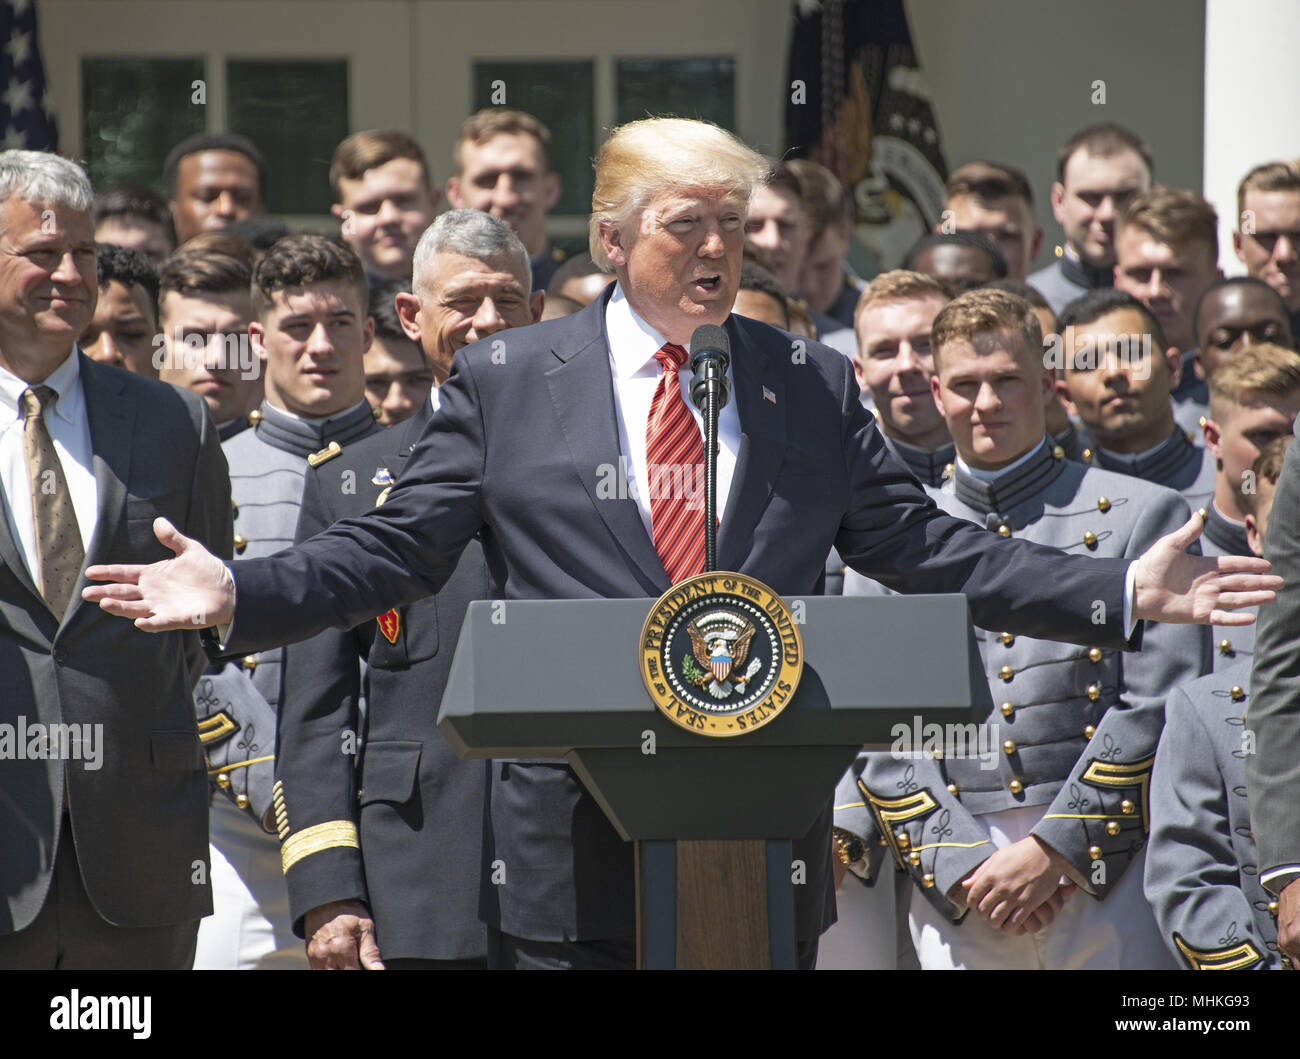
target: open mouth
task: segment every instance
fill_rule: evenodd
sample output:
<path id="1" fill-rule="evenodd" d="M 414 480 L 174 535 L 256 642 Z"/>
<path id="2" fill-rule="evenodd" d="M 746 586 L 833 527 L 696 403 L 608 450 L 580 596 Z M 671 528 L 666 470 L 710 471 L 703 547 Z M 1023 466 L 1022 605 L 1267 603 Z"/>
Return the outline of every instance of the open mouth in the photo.
<path id="1" fill-rule="evenodd" d="M 711 294 L 716 293 L 721 289 L 721 276 L 717 274 L 696 277 L 693 281 L 693 285 L 703 292 Z"/>

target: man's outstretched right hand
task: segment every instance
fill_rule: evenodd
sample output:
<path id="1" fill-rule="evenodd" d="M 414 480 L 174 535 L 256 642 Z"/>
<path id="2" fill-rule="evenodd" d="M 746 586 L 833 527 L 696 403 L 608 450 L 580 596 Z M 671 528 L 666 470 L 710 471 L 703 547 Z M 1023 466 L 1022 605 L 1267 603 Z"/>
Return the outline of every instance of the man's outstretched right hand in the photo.
<path id="1" fill-rule="evenodd" d="M 184 629 L 199 629 L 230 624 L 234 617 L 235 585 L 229 570 L 198 541 L 183 535 L 166 519 L 157 517 L 152 525 L 157 539 L 177 557 L 148 565 L 108 564 L 92 566 L 85 573 L 89 580 L 109 583 L 86 587 L 82 598 L 97 603 L 108 613 L 133 620 L 137 627 L 150 633 Z"/>

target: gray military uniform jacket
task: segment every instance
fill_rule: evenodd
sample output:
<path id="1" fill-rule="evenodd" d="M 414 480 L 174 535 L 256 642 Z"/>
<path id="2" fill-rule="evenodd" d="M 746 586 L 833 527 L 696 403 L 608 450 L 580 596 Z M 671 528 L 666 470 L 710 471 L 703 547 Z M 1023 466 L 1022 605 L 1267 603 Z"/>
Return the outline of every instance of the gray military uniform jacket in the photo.
<path id="1" fill-rule="evenodd" d="M 1177 427 L 1167 440 L 1148 452 L 1132 455 L 1116 453 L 1095 444 L 1088 437 L 1083 454 L 1084 461 L 1102 469 L 1143 479 L 1181 493 L 1192 511 L 1209 506 L 1215 487 L 1215 462 L 1208 450 L 1195 444 L 1194 436 Z"/>
<path id="2" fill-rule="evenodd" d="M 322 423 L 299 419 L 265 403 L 249 417 L 254 428 L 240 432 L 222 445 L 229 465 L 234 519 L 234 549 L 236 557 L 246 559 L 270 555 L 293 544 L 309 458 L 323 458 L 335 449 L 378 431 L 371 407 L 364 401 Z M 234 803 L 265 825 L 272 802 L 277 707 L 280 696 L 282 648 L 247 656 L 240 661 L 215 664 L 201 679 L 193 694 L 201 738 L 208 758 L 209 777 Z"/>
<path id="3" fill-rule="evenodd" d="M 1204 527 L 1200 541 L 1203 555 L 1213 557 L 1233 555 L 1252 556 L 1244 525 L 1228 519 L 1220 513 L 1211 500 L 1205 507 L 1206 514 Z M 1232 667 L 1242 660 L 1249 662 L 1253 656 L 1256 625 L 1242 626 L 1211 626 L 1214 643 L 1214 668 L 1216 672 Z M 1257 614 L 1259 608 L 1243 608 L 1243 612 Z"/>
<path id="4" fill-rule="evenodd" d="M 1054 314 L 1059 315 L 1067 304 L 1093 289 L 1111 287 L 1113 283 L 1113 270 L 1091 267 L 1080 260 L 1073 250 L 1064 246 L 1060 257 L 1051 264 L 1027 277 L 1028 284 L 1040 292 L 1048 302 Z"/>
<path id="5" fill-rule="evenodd" d="M 975 630 L 995 706 L 974 741 L 981 754 L 903 757 L 892 753 L 865 754 L 857 765 L 861 806 L 837 814 L 836 825 L 867 840 L 878 834 L 936 907 L 957 917 L 945 894 L 995 850 L 977 816 L 1024 806 L 1042 806 L 1045 814 L 1032 831 L 1069 861 L 1080 886 L 1099 900 L 1106 895 L 1144 845 L 1148 827 L 1148 786 L 1168 689 L 1209 671 L 1209 632 L 1202 626 L 1152 624 L 1144 629 L 1142 651 L 1125 653 Z M 1097 557 L 1136 559 L 1153 541 L 1186 523 L 1188 507 L 1175 493 L 1152 484 L 1073 463 L 1045 439 L 1031 457 L 991 482 L 980 480 L 959 465 L 952 479 L 930 494 L 945 512 L 986 525 L 991 531 Z M 885 594 L 886 589 L 850 570 L 844 594 Z M 843 788 L 836 804 L 848 805 Z"/>
<path id="6" fill-rule="evenodd" d="M 1276 941 L 1275 902 L 1259 882 L 1258 860 L 1247 801 L 1245 758 L 1252 751 L 1245 726 L 1251 663 L 1248 659 L 1172 691 L 1151 784 L 1151 832 L 1145 868 L 1144 889 L 1167 945 L 1179 960 L 1192 970 L 1257 969 L 1281 967 Z"/>
<path id="7" fill-rule="evenodd" d="M 1191 435 L 1193 442 L 1199 446 L 1204 442 L 1202 419 L 1209 417 L 1209 395 L 1207 383 L 1195 374 L 1196 348 L 1182 353 L 1182 372 L 1179 384 L 1171 393 L 1174 417 L 1177 424 Z"/>

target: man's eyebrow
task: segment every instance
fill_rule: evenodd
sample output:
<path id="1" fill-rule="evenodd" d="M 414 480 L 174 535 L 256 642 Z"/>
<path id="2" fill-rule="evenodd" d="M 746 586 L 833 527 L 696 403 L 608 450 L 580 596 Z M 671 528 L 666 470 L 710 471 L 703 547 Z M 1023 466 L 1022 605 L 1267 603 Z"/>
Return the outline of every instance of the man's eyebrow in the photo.
<path id="1" fill-rule="evenodd" d="M 471 286 L 446 289 L 442 292 L 441 300 L 448 301 L 468 296 L 478 296 L 478 288 Z M 513 281 L 494 293 L 493 297 L 498 297 L 503 294 L 523 295 L 523 288 L 517 281 Z M 488 293 L 482 296 L 487 297 Z"/>

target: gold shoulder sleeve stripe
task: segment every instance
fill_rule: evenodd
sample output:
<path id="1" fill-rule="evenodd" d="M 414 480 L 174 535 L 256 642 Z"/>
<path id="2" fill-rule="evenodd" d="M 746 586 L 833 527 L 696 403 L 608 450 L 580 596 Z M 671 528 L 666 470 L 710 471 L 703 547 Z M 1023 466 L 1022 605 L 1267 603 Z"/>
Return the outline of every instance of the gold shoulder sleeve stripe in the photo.
<path id="1" fill-rule="evenodd" d="M 349 847 L 359 849 L 359 838 L 355 823 L 347 820 L 337 820 L 324 822 L 305 829 L 282 841 L 282 873 L 287 874 L 291 867 L 303 858 L 328 849 Z"/>
<path id="2" fill-rule="evenodd" d="M 1254 945 L 1247 941 L 1234 946 L 1216 950 L 1202 950 L 1191 947 L 1175 932 L 1172 936 L 1176 946 L 1188 963 L 1192 970 L 1235 970 L 1248 968 L 1263 960 L 1264 956 Z"/>
<path id="3" fill-rule="evenodd" d="M 937 803 L 926 788 L 900 798 L 888 799 L 875 797 L 859 777 L 857 784 L 870 807 L 882 835 L 900 869 L 906 870 L 904 853 L 894 832 L 894 825 L 928 815 L 937 808 Z"/>
<path id="4" fill-rule="evenodd" d="M 226 711 L 220 711 L 199 721 L 197 725 L 201 743 L 205 746 L 217 742 L 238 731 L 238 726 Z"/>

